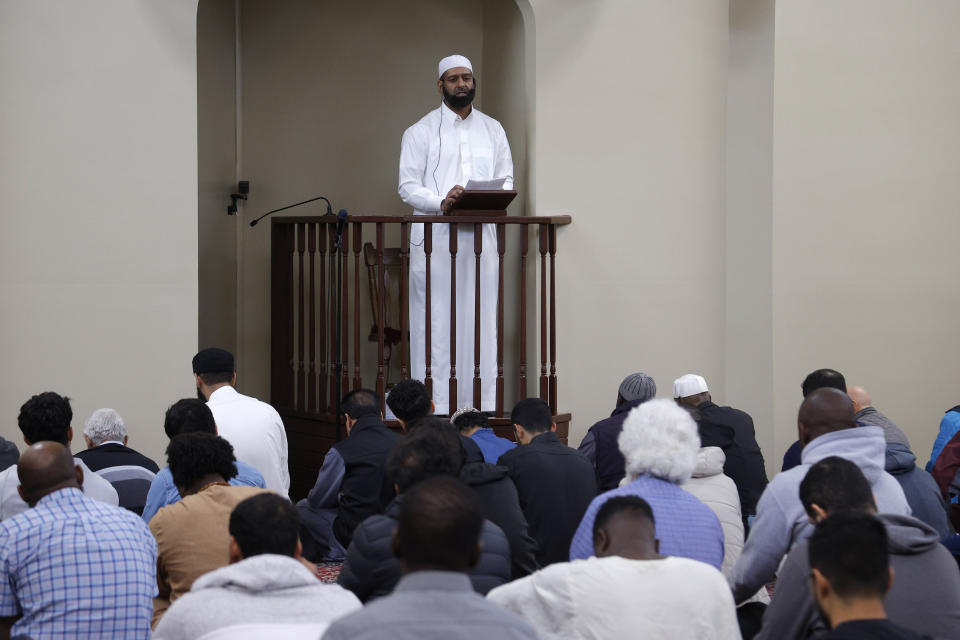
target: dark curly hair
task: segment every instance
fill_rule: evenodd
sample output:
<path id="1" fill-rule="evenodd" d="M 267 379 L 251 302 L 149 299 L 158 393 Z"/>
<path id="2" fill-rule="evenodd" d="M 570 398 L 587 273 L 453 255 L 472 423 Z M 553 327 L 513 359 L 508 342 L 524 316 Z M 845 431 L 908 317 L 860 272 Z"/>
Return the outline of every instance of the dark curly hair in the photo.
<path id="1" fill-rule="evenodd" d="M 68 397 L 60 395 L 54 392 L 48 391 L 33 396 L 22 405 L 18 417 L 18 424 L 27 442 L 32 443 L 43 441 L 53 441 L 69 447 L 68 432 L 71 426 L 72 412 Z"/>
<path id="2" fill-rule="evenodd" d="M 227 481 L 237 475 L 237 470 L 232 445 L 217 435 L 201 432 L 179 434 L 171 440 L 166 450 L 168 464 L 176 487 L 181 490 L 190 487 L 207 474 L 217 474 Z"/>
<path id="3" fill-rule="evenodd" d="M 430 414 L 431 410 L 431 396 L 423 383 L 414 379 L 406 379 L 399 382 L 393 387 L 388 395 L 386 402 L 388 406 L 397 418 L 407 423 Z"/>

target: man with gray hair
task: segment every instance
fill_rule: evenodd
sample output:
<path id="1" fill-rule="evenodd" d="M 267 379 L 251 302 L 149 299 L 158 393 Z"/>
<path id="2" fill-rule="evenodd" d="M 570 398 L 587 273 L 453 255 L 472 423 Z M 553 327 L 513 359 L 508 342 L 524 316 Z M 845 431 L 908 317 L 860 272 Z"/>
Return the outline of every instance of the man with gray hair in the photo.
<path id="1" fill-rule="evenodd" d="M 625 460 L 617 444 L 617 440 L 622 430 L 624 420 L 632 409 L 655 397 L 657 391 L 654 379 L 641 372 L 628 375 L 619 386 L 615 408 L 610 416 L 594 424 L 584 437 L 578 449 L 594 465 L 598 491 L 605 491 L 616 488 L 625 475 Z"/>
<path id="2" fill-rule="evenodd" d="M 630 411 L 623 423 L 623 430 L 618 439 L 620 448 L 625 458 L 629 483 L 599 495 L 589 505 L 574 535 L 570 548 L 570 560 L 585 559 L 595 555 L 593 532 L 596 514 L 605 501 L 618 496 L 638 496 L 647 501 L 653 510 L 660 550 L 664 555 L 685 557 L 704 562 L 720 569 L 723 557 L 723 532 L 717 517 L 710 508 L 679 486 L 689 480 L 696 466 L 700 442 L 695 423 L 686 410 L 668 399 L 649 401 Z"/>
<path id="3" fill-rule="evenodd" d="M 122 418 L 113 408 L 102 408 L 93 412 L 84 424 L 83 436 L 88 449 L 75 454 L 93 471 L 111 483 L 118 493 L 120 506 L 128 509 L 138 514 L 142 514 L 150 486 L 159 468 L 153 460 L 127 446 L 128 438 L 126 427 Z"/>

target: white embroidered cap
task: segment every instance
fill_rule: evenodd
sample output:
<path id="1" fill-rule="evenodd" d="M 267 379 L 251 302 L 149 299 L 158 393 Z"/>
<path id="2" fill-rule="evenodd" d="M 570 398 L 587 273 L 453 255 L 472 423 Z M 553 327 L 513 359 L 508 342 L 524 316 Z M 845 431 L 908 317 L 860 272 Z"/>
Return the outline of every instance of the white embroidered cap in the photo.
<path id="1" fill-rule="evenodd" d="M 687 374 L 682 376 L 674 381 L 674 398 L 683 398 L 703 393 L 708 391 L 707 383 L 703 377 L 695 374 Z"/>
<path id="2" fill-rule="evenodd" d="M 438 68 L 438 78 L 442 78 L 445 72 L 453 68 L 464 67 L 473 72 L 471 61 L 464 56 L 457 54 L 444 57 L 439 63 Z"/>

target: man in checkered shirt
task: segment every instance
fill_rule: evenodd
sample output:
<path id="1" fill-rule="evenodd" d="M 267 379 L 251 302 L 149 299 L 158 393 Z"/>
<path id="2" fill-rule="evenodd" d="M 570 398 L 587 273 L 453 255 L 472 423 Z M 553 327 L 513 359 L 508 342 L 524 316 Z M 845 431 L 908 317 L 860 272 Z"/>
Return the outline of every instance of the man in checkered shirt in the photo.
<path id="1" fill-rule="evenodd" d="M 23 452 L 18 464 L 19 494 L 32 509 L 0 523 L 0 637 L 29 637 L 35 639 L 149 638 L 153 596 L 157 590 L 155 574 L 157 546 L 147 526 L 134 513 L 90 499 L 82 494 L 83 472 L 62 444 L 42 440 Z"/>

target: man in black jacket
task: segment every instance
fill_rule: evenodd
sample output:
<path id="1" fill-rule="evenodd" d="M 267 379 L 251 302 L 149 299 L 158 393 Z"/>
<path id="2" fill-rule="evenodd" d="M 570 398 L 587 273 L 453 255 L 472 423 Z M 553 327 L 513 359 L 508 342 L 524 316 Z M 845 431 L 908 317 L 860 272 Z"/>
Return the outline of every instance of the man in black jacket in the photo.
<path id="1" fill-rule="evenodd" d="M 597 488 L 600 493 L 616 488 L 625 476 L 625 459 L 618 445 L 618 439 L 623 427 L 623 422 L 630 411 L 656 396 L 656 385 L 654 379 L 641 372 L 628 375 L 621 383 L 618 392 L 615 408 L 610 416 L 594 424 L 584 437 L 578 449 L 594 466 L 597 478 Z"/>
<path id="2" fill-rule="evenodd" d="M 328 560 L 341 559 L 350 543 L 355 528 L 367 517 L 382 513 L 386 504 L 392 499 L 392 491 L 384 480 L 383 470 L 388 453 L 400 437 L 383 424 L 379 398 L 374 391 L 360 389 L 347 394 L 341 403 L 346 419 L 347 438 L 336 443 L 325 456 L 314 487 L 305 498 L 297 503 L 301 518 L 301 539 L 304 549 L 303 555 L 311 560 L 322 559 Z"/>
<path id="3" fill-rule="evenodd" d="M 502 529 L 510 544 L 513 580 L 528 575 L 538 568 L 535 556 L 537 544 L 528 533 L 528 524 L 520 506 L 517 491 L 505 468 L 485 462 L 482 450 L 473 439 L 460 433 L 458 438 L 465 453 L 465 460 L 459 474 L 461 481 L 473 488 L 477 495 L 485 517 Z M 387 405 L 407 431 L 426 426 L 431 426 L 456 432 L 453 425 L 444 420 L 430 417 L 435 408 L 428 391 L 422 381 L 407 379 L 395 384 L 387 398 Z"/>
<path id="4" fill-rule="evenodd" d="M 725 455 L 724 474 L 730 477 L 737 486 L 745 528 L 748 524 L 748 517 L 756 514 L 756 505 L 768 482 L 762 453 L 756 439 L 752 418 L 746 413 L 728 406 L 721 407 L 713 403 L 705 379 L 697 374 L 687 374 L 674 381 L 674 398 L 680 405 L 695 408 L 699 414 L 698 427 L 702 447 L 715 446 L 722 448 Z"/>
<path id="5" fill-rule="evenodd" d="M 365 520 L 355 531 L 338 580 L 341 585 L 350 590 L 363 602 L 389 594 L 402 575 L 401 563 L 393 554 L 392 541 L 405 493 L 416 484 L 426 479 L 444 475 L 457 477 L 463 462 L 463 451 L 456 433 L 450 428 L 441 424 L 415 428 L 401 439 L 390 453 L 387 463 L 387 472 L 398 495 L 387 508 L 385 514 L 373 516 Z M 481 595 L 511 579 L 510 546 L 502 529 L 485 519 L 481 534 L 482 549 L 479 561 L 468 573 L 474 588 Z"/>
<path id="6" fill-rule="evenodd" d="M 506 467 L 516 486 L 523 511 L 538 546 L 537 561 L 543 567 L 555 562 L 563 562 L 569 559 L 570 542 L 590 502 L 596 495 L 596 478 L 593 466 L 584 455 L 560 442 L 555 432 L 556 428 L 548 405 L 540 398 L 528 398 L 518 402 L 511 413 L 520 446 L 504 453 L 497 463 Z"/>

